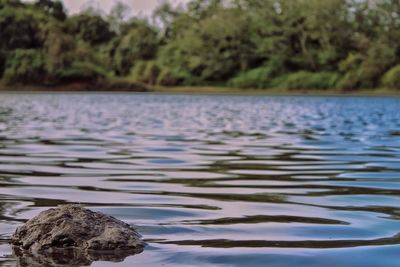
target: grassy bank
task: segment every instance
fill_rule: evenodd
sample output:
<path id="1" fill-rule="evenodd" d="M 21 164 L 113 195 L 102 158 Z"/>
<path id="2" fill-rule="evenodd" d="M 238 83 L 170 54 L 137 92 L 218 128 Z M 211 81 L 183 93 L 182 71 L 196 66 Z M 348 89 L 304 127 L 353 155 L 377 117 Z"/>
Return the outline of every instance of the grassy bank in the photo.
<path id="1" fill-rule="evenodd" d="M 335 89 L 325 90 L 298 90 L 276 89 L 244 89 L 234 88 L 220 87 L 204 86 L 200 87 L 182 86 L 176 87 L 156 87 L 152 90 L 158 93 L 189 94 L 233 94 L 264 95 L 289 96 L 294 95 L 305 96 L 309 95 L 310 96 L 400 96 L 400 90 L 379 88 L 380 89 L 367 89 L 351 90 L 347 91 Z"/>
<path id="2" fill-rule="evenodd" d="M 227 87 L 205 86 L 176 86 L 172 87 L 154 86 L 145 85 L 124 79 L 115 79 L 96 83 L 82 82 L 77 82 L 64 84 L 52 85 L 10 85 L 0 84 L 0 91 L 15 92 L 71 92 L 144 92 L 168 94 L 205 94 L 256 95 L 287 96 L 400 96 L 400 90 L 379 88 L 375 89 L 341 90 L 337 89 L 319 90 L 299 90 L 279 89 L 275 88 L 271 89 L 244 89 Z"/>
<path id="3" fill-rule="evenodd" d="M 0 91 L 43 91 L 66 92 L 87 92 L 91 91 L 110 92 L 148 92 L 153 90 L 149 86 L 138 83 L 128 81 L 120 80 L 109 80 L 111 81 L 95 82 L 77 82 L 61 84 L 51 85 L 12 85 L 0 84 Z"/>

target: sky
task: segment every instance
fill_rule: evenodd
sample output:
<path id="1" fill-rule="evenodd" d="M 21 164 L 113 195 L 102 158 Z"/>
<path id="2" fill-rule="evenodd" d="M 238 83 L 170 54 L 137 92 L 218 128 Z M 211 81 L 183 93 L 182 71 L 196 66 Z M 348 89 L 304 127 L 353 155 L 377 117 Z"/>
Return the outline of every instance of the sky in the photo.
<path id="1" fill-rule="evenodd" d="M 146 15 L 151 14 L 155 7 L 162 3 L 166 1 L 176 4 L 188 2 L 188 0 L 119 0 L 127 4 L 131 7 L 133 14 L 139 14 Z M 86 5 L 90 2 L 95 2 L 97 7 L 99 7 L 107 13 L 108 13 L 117 0 L 62 0 L 65 6 L 68 10 L 69 15 L 80 11 L 82 7 Z"/>

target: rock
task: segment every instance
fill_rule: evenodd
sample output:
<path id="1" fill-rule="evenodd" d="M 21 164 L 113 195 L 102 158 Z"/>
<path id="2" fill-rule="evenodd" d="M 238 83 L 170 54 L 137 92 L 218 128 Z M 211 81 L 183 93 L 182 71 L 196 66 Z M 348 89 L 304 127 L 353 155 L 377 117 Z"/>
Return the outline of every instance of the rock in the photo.
<path id="1" fill-rule="evenodd" d="M 59 255 L 54 259 L 59 260 L 63 258 L 78 261 L 80 265 L 87 265 L 96 260 L 103 260 L 120 261 L 128 256 L 142 252 L 145 245 L 137 231 L 129 225 L 110 216 L 98 212 L 94 212 L 77 205 L 65 205 L 42 212 L 22 226 L 17 229 L 11 239 L 15 254 L 19 257 L 25 255 L 25 260 L 34 261 L 38 259 L 43 262 L 45 258 L 52 258 L 51 255 Z M 65 266 L 73 266 L 72 262 L 68 262 Z M 60 255 L 68 255 L 65 257 L 60 257 Z"/>
<path id="2" fill-rule="evenodd" d="M 400 131 L 393 130 L 395 131 L 390 131 L 389 134 L 389 136 L 400 136 Z"/>

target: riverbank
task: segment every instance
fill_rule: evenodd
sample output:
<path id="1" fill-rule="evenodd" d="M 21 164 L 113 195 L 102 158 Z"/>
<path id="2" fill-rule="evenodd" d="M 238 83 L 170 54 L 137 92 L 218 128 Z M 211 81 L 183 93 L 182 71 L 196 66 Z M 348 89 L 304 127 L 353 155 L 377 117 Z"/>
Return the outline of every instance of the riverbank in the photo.
<path id="1" fill-rule="evenodd" d="M 67 92 L 87 92 L 91 91 L 110 92 L 148 92 L 153 90 L 149 86 L 139 83 L 121 80 L 115 80 L 117 81 L 94 82 L 96 83 L 88 82 L 75 82 L 66 84 L 48 85 L 10 85 L 0 84 L 0 91 L 13 91 L 17 92 L 22 91 L 27 91 L 38 92 L 42 91 Z"/>
<path id="2" fill-rule="evenodd" d="M 199 87 L 193 86 L 179 86 L 177 87 L 157 87 L 153 88 L 152 92 L 162 93 L 183 94 L 238 94 L 242 95 L 245 94 L 254 95 L 297 96 L 366 96 L 400 96 L 400 90 L 379 88 L 377 89 L 369 89 L 351 90 L 345 91 L 336 89 L 324 90 L 298 90 L 276 89 L 247 89 L 233 88 L 221 87 L 203 86 Z"/>
<path id="3" fill-rule="evenodd" d="M 378 89 L 340 90 L 336 89 L 324 90 L 299 90 L 277 89 L 247 89 L 211 86 L 179 86 L 171 87 L 151 86 L 124 80 L 117 80 L 98 83 L 78 82 L 66 84 L 50 86 L 38 85 L 8 85 L 0 84 L 0 91 L 15 92 L 21 92 L 25 91 L 36 92 L 119 92 L 143 92 L 169 94 L 209 94 L 256 95 L 287 96 L 400 96 L 400 90 L 379 88 Z"/>

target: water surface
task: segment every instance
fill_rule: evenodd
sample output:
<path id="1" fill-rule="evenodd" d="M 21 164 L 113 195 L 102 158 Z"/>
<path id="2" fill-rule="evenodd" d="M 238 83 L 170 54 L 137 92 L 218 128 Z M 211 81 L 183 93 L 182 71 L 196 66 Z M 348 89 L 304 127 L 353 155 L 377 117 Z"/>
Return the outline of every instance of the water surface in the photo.
<path id="1" fill-rule="evenodd" d="M 272 266 L 283 267 L 300 266 L 383 267 L 400 266 L 400 98 L 223 96 L 149 95 L 115 94 L 0 94 L 0 266 L 18 266 L 7 241 L 17 226 L 41 211 L 65 203 L 80 203 L 89 208 L 109 214 L 136 226 L 149 244 L 144 253 L 130 257 L 120 263 L 95 262 L 92 266 Z"/>

